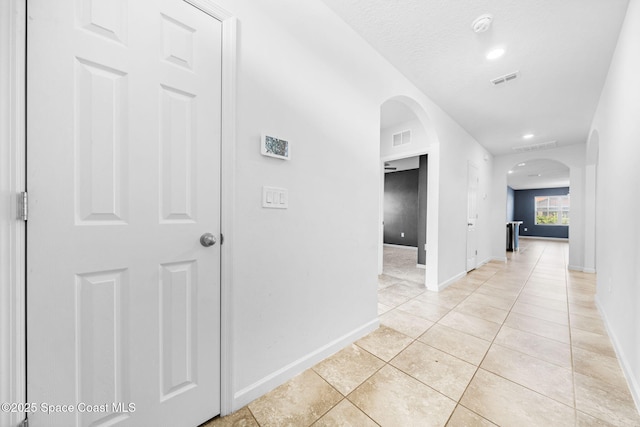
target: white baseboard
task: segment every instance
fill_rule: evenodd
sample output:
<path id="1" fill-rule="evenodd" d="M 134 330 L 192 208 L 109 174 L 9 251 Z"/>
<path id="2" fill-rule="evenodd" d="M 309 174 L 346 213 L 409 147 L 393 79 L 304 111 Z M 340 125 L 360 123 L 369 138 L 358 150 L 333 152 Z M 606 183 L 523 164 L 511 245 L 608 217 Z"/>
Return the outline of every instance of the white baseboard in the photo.
<path id="1" fill-rule="evenodd" d="M 383 243 L 383 246 L 396 248 L 400 248 L 404 249 L 413 250 L 417 251 L 418 248 L 414 246 L 402 245 L 393 244 Z"/>
<path id="2" fill-rule="evenodd" d="M 596 293 L 595 300 L 596 306 L 601 316 L 607 332 L 611 340 L 617 357 L 621 365 L 623 373 L 626 379 L 637 409 L 640 415 L 640 382 L 633 376 L 633 372 L 616 335 L 611 328 L 606 313 L 601 304 L 597 294 Z"/>
<path id="3" fill-rule="evenodd" d="M 439 292 L 445 289 L 452 284 L 463 277 L 468 273 L 464 271 L 463 271 L 445 281 L 438 284 L 438 288 L 437 291 Z"/>
<path id="4" fill-rule="evenodd" d="M 585 273 L 588 273 L 593 274 L 597 273 L 596 269 L 594 268 L 588 268 L 584 267 L 582 271 Z"/>
<path id="5" fill-rule="evenodd" d="M 424 264 L 416 264 L 416 268 L 425 269 L 426 269 L 426 265 Z"/>
<path id="6" fill-rule="evenodd" d="M 379 327 L 379 319 L 377 318 L 331 342 L 311 353 L 306 355 L 295 361 L 272 373 L 243 389 L 236 392 L 233 397 L 232 411 L 237 411 L 251 402 L 321 361 L 339 351 Z"/>
<path id="7" fill-rule="evenodd" d="M 567 242 L 570 240 L 567 238 L 545 237 L 539 236 L 527 236 L 519 235 L 519 238 L 522 239 L 529 240 L 527 239 L 543 240 L 558 241 Z"/>

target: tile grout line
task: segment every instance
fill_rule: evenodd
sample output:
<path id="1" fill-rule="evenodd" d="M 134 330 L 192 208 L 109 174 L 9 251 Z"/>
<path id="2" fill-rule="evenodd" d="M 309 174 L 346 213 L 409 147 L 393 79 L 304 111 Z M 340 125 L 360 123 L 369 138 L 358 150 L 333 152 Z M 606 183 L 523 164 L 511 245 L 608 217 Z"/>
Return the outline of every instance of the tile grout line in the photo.
<path id="1" fill-rule="evenodd" d="M 475 372 L 471 377 L 460 398 L 458 404 L 462 405 L 461 402 L 462 399 L 466 393 L 470 385 L 480 369 L 482 364 L 495 342 L 496 338 L 502 329 L 507 317 L 511 314 L 511 310 L 518 300 L 523 290 L 534 271 L 540 260 L 546 248 L 545 248 L 539 256 L 536 261 L 524 282 L 517 295 L 508 312 L 507 316 L 500 326 L 497 332 L 491 341 L 489 346 L 482 359 L 477 366 Z M 517 383 L 506 378 L 503 378 L 506 380 L 523 387 L 521 384 Z M 491 422 L 493 422 L 492 420 L 480 414 L 477 414 Z M 512 261 L 512 258 L 507 261 L 507 262 Z M 498 375 L 502 378 L 502 376 Z"/>

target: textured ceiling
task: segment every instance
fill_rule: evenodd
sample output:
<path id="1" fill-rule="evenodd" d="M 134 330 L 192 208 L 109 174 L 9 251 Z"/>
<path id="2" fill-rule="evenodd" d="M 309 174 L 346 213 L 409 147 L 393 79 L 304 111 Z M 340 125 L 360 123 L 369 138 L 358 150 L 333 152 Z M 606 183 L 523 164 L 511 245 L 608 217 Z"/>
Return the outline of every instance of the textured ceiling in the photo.
<path id="1" fill-rule="evenodd" d="M 562 146 L 585 142 L 629 0 L 537 0 L 533 1 L 487 0 L 322 0 L 337 14 L 491 152 L 496 155 L 512 153 L 512 147 L 556 140 Z M 477 34 L 472 31 L 471 24 L 476 17 L 486 13 L 493 14 L 493 24 L 487 32 Z M 489 80 L 519 70 L 519 78 L 495 87 Z M 502 58 L 490 61 L 484 57 L 493 47 L 503 47 L 507 51 Z M 536 137 L 526 141 L 521 136 L 532 132 Z"/>

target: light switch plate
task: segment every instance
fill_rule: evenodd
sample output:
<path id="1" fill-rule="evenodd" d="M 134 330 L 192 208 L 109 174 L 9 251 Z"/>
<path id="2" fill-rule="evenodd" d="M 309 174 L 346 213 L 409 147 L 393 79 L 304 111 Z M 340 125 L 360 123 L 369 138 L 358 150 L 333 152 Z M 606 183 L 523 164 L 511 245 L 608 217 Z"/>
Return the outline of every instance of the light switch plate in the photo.
<path id="1" fill-rule="evenodd" d="M 262 204 L 262 208 L 288 209 L 288 190 L 284 188 L 273 187 L 267 186 L 263 186 Z"/>

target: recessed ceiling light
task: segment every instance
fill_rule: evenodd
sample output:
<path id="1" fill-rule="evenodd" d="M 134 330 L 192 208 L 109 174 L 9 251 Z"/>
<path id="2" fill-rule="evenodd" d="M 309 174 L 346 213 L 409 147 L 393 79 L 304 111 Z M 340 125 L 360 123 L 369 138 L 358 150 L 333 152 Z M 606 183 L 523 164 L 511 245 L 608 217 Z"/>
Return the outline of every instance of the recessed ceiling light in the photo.
<path id="1" fill-rule="evenodd" d="M 513 170 L 509 170 L 508 173 L 508 174 L 512 174 L 513 172 Z"/>
<path id="2" fill-rule="evenodd" d="M 519 163 L 518 166 L 521 167 L 526 165 L 526 163 L 522 162 L 524 163 Z"/>
<path id="3" fill-rule="evenodd" d="M 493 60 L 499 58 L 504 55 L 505 51 L 505 49 L 503 48 L 496 48 L 487 53 L 486 58 L 489 60 Z"/>
<path id="4" fill-rule="evenodd" d="M 534 137 L 534 134 L 525 134 L 524 136 L 523 134 L 523 139 L 530 139 Z"/>

